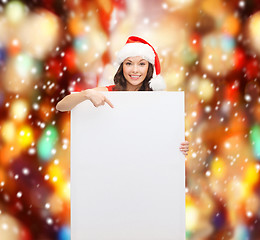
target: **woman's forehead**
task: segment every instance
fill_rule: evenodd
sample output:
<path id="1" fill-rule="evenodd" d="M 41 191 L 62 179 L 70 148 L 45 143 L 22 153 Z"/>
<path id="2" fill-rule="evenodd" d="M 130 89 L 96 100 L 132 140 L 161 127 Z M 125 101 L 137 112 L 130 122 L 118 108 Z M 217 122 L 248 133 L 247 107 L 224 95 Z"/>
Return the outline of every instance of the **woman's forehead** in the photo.
<path id="1" fill-rule="evenodd" d="M 146 61 L 148 61 L 141 56 L 135 56 L 133 57 L 129 57 L 124 60 L 126 61 L 130 61 L 134 62 L 137 61 L 138 62 L 143 60 Z"/>

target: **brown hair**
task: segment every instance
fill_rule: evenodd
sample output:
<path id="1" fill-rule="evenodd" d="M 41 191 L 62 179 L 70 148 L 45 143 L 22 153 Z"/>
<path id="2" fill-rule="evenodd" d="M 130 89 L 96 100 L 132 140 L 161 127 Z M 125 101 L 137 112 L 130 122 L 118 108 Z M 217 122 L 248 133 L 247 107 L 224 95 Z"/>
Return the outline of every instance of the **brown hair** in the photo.
<path id="1" fill-rule="evenodd" d="M 122 62 L 118 69 L 114 77 L 115 86 L 113 90 L 114 91 L 126 91 L 126 80 L 123 74 L 123 64 Z M 149 82 L 153 75 L 154 68 L 152 64 L 150 62 L 149 64 L 146 77 L 145 78 L 142 85 L 138 91 L 153 91 L 151 87 L 149 86 Z"/>

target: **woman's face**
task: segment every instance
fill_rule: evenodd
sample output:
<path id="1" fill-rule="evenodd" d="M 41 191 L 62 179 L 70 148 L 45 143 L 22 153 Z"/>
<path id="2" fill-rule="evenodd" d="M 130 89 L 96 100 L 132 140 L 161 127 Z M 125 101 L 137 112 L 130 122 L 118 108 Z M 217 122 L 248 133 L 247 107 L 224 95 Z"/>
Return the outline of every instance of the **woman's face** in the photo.
<path id="1" fill-rule="evenodd" d="M 125 88 L 129 91 L 135 91 L 139 89 L 142 85 L 143 82 L 146 77 L 149 65 L 149 62 L 141 57 L 138 56 L 134 57 L 129 57 L 123 61 L 123 74 L 125 78 L 127 81 L 127 88 Z"/>

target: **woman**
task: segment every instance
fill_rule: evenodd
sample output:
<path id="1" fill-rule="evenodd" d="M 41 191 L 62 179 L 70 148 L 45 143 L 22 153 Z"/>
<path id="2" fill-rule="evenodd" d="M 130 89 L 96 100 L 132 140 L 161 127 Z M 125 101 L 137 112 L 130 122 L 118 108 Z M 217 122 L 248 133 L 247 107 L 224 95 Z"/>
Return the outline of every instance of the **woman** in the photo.
<path id="1" fill-rule="evenodd" d="M 113 104 L 103 95 L 101 91 L 142 91 L 165 90 L 165 84 L 160 74 L 160 64 L 158 55 L 152 46 L 147 42 L 141 38 L 134 36 L 128 37 L 128 39 L 124 47 L 119 52 L 117 56 L 117 61 L 120 65 L 114 79 L 115 85 L 84 90 L 78 93 L 72 94 L 65 97 L 57 104 L 56 109 L 60 111 L 69 111 L 82 101 L 90 100 L 96 108 L 106 103 L 113 108 Z M 186 141 L 181 143 L 180 150 L 184 155 L 188 154 L 189 143 Z M 153 78 L 154 68 L 156 72 L 156 76 Z"/>

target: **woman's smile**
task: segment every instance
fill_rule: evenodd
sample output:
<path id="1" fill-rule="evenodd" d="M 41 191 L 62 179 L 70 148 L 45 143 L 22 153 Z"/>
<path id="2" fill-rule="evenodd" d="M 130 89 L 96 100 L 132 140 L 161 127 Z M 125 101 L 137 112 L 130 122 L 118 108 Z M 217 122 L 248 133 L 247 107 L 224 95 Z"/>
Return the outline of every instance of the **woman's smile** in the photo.
<path id="1" fill-rule="evenodd" d="M 142 76 L 140 75 L 130 75 L 130 77 L 134 80 L 136 80 L 140 78 Z"/>

